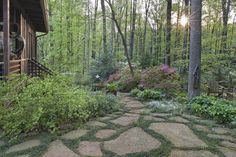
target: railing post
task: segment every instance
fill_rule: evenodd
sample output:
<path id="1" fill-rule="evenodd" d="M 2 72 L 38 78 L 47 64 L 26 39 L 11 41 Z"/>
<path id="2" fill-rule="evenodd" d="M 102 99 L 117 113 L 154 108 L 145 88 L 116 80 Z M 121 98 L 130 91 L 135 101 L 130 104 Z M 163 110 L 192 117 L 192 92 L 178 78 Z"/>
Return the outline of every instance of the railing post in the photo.
<path id="1" fill-rule="evenodd" d="M 4 62 L 4 75 L 7 76 L 9 75 L 10 58 L 10 0 L 3 0 L 3 41 L 4 39 L 3 46 Z"/>

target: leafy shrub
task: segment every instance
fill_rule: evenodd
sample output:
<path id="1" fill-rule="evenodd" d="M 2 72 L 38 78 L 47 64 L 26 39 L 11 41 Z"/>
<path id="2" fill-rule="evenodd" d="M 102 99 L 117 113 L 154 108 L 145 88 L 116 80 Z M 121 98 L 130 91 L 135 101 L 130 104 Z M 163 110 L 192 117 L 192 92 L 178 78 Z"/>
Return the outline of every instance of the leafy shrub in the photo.
<path id="1" fill-rule="evenodd" d="M 129 92 L 133 89 L 137 88 L 139 84 L 140 80 L 140 72 L 136 70 L 135 69 L 134 76 L 132 76 L 128 67 L 126 67 L 126 68 L 122 70 L 121 75 L 121 77 L 119 81 L 119 87 L 120 91 L 125 92 Z"/>
<path id="2" fill-rule="evenodd" d="M 147 89 L 143 91 L 142 91 L 137 94 L 137 97 L 142 100 L 160 100 L 162 97 L 162 93 L 159 91 L 157 90 Z"/>
<path id="3" fill-rule="evenodd" d="M 202 96 L 201 96 L 192 100 L 190 103 L 193 114 L 194 113 L 198 115 L 213 119 L 220 123 L 228 123 L 233 121 L 236 116 L 236 108 L 233 104 L 233 102 L 221 99 L 218 99 L 214 97 Z"/>
<path id="4" fill-rule="evenodd" d="M 100 81 L 96 79 L 96 75 L 99 75 L 101 80 L 104 81 L 108 79 L 110 75 L 114 74 L 117 70 L 117 68 L 115 64 L 112 59 L 113 57 L 109 54 L 105 54 L 101 55 L 98 59 L 94 60 L 93 64 L 91 64 L 90 72 L 89 72 L 93 81 Z"/>
<path id="5" fill-rule="evenodd" d="M 153 67 L 142 71 L 140 85 L 142 87 L 145 89 L 149 89 L 153 88 L 155 89 L 159 89 L 166 92 L 166 94 L 170 94 L 175 92 L 175 91 L 180 89 L 180 85 L 179 76 L 174 68 L 170 68 L 169 66 L 165 65 L 164 65 L 160 67 Z"/>
<path id="6" fill-rule="evenodd" d="M 106 87 L 108 92 L 116 92 L 118 89 L 118 85 L 115 83 L 110 83 L 109 85 L 108 83 Z"/>
<path id="7" fill-rule="evenodd" d="M 142 91 L 136 88 L 131 91 L 131 96 L 136 97 L 137 97 L 137 95 Z"/>
<path id="8" fill-rule="evenodd" d="M 101 93 L 92 93 L 85 89 L 81 89 L 73 86 L 70 80 L 59 76 L 54 76 L 43 79 L 23 77 L 21 78 L 14 78 L 6 82 L 2 82 L 0 91 L 1 95 L 0 104 L 0 127 L 4 130 L 7 135 L 17 136 L 21 133 L 26 133 L 35 130 L 48 130 L 52 132 L 56 131 L 60 125 L 69 122 L 74 121 L 83 122 L 87 120 L 92 117 L 100 116 L 107 112 L 111 112 L 118 108 L 117 102 L 114 97 L 108 96 Z M 11 86 L 16 84 L 19 86 Z M 14 94 L 11 93 L 15 90 Z M 17 88 L 17 90 L 13 89 Z"/>

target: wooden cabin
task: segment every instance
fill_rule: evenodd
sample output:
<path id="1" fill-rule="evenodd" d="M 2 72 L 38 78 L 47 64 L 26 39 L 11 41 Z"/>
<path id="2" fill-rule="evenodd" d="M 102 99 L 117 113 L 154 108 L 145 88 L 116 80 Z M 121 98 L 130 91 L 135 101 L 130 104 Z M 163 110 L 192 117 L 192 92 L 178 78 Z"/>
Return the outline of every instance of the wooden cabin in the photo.
<path id="1" fill-rule="evenodd" d="M 7 76 L 13 74 L 19 74 L 26 73 L 30 75 L 35 76 L 45 73 L 50 73 L 51 71 L 42 65 L 37 61 L 37 40 L 40 36 L 48 34 L 48 25 L 47 0 L 1 0 L 0 3 L 0 76 Z M 37 34 L 42 34 L 38 37 Z M 40 31 L 42 33 L 36 33 Z"/>

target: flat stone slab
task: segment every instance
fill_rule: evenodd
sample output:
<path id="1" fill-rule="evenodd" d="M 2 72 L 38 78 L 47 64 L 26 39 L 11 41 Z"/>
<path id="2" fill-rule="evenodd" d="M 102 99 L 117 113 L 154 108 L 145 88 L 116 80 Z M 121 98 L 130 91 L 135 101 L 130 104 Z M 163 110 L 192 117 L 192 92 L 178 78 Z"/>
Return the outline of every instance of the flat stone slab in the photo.
<path id="1" fill-rule="evenodd" d="M 186 125 L 178 123 L 152 123 L 149 128 L 150 129 L 160 134 L 161 134 L 171 141 L 176 147 L 192 148 L 195 147 L 207 147 L 207 145 L 196 136 L 189 127 L 186 126 Z"/>
<path id="2" fill-rule="evenodd" d="M 144 105 L 138 101 L 132 101 L 128 103 L 127 103 L 126 107 L 130 109 L 140 109 L 144 107 Z"/>
<path id="3" fill-rule="evenodd" d="M 192 115 L 184 114 L 182 116 L 188 119 L 194 120 L 198 120 L 202 118 Z"/>
<path id="4" fill-rule="evenodd" d="M 166 120 L 163 118 L 159 118 L 151 116 L 144 116 L 144 120 L 149 121 L 158 121 L 162 122 Z"/>
<path id="5" fill-rule="evenodd" d="M 44 157 L 79 157 L 79 155 L 75 153 L 67 147 L 59 140 L 52 142 L 49 147 L 47 151 L 43 156 Z"/>
<path id="6" fill-rule="evenodd" d="M 77 139 L 85 135 L 85 133 L 86 135 L 88 131 L 87 130 L 79 129 L 77 130 L 76 130 L 69 132 L 62 136 L 62 138 L 70 140 Z"/>
<path id="7" fill-rule="evenodd" d="M 222 128 L 218 127 L 219 128 L 212 128 L 212 132 L 213 131 L 218 134 L 226 134 L 230 133 L 230 130 L 226 128 Z"/>
<path id="8" fill-rule="evenodd" d="M 151 115 L 155 117 L 165 117 L 163 118 L 170 116 L 172 116 L 172 114 L 168 113 L 152 113 Z"/>
<path id="9" fill-rule="evenodd" d="M 123 126 L 128 126 L 132 124 L 138 120 L 139 118 L 139 116 L 125 116 L 121 117 L 111 121 L 112 123 Z"/>
<path id="10" fill-rule="evenodd" d="M 105 141 L 104 144 L 104 149 L 115 153 L 119 155 L 123 155 L 133 153 L 144 152 L 148 152 L 155 149 L 159 148 L 161 144 L 158 140 L 154 138 L 142 130 L 141 128 L 135 127 L 136 128 L 132 128 L 121 134 L 117 139 L 109 141 Z"/>
<path id="11" fill-rule="evenodd" d="M 131 113 L 126 113 L 122 116 L 130 116 L 139 117 L 140 115 L 139 114 Z"/>
<path id="12" fill-rule="evenodd" d="M 212 120 L 200 120 L 202 119 L 196 121 L 207 125 L 212 125 L 216 124 L 216 121 Z"/>
<path id="13" fill-rule="evenodd" d="M 188 123 L 189 121 L 179 116 L 175 116 L 177 117 L 172 117 L 168 119 L 170 120 L 182 123 Z"/>
<path id="14" fill-rule="evenodd" d="M 87 123 L 86 124 L 86 125 L 94 127 L 106 127 L 107 125 L 107 124 L 97 121 L 91 121 Z"/>
<path id="15" fill-rule="evenodd" d="M 223 140 L 236 141 L 233 137 L 225 135 L 212 134 L 208 134 L 208 137 L 211 138 L 216 139 Z"/>
<path id="16" fill-rule="evenodd" d="M 4 146 L 5 144 L 5 142 L 4 141 L 0 141 L 0 147 Z"/>
<path id="17" fill-rule="evenodd" d="M 103 139 L 108 138 L 115 134 L 117 132 L 115 130 L 107 129 L 103 130 L 101 130 L 97 132 L 95 136 L 97 137 L 95 138 L 98 138 Z"/>
<path id="18" fill-rule="evenodd" d="M 99 157 L 103 156 L 103 154 L 100 147 L 100 143 L 98 142 L 94 142 L 84 141 L 79 144 L 79 148 L 77 149 L 79 153 L 83 156 Z"/>
<path id="19" fill-rule="evenodd" d="M 236 143 L 234 143 L 227 141 L 223 141 L 222 140 L 221 145 L 225 147 L 232 148 L 236 149 Z"/>
<path id="20" fill-rule="evenodd" d="M 30 155 L 21 155 L 19 156 L 15 156 L 18 157 L 30 157 Z"/>
<path id="21" fill-rule="evenodd" d="M 206 132 L 210 132 L 210 129 L 208 127 L 201 125 L 194 125 L 194 128 L 199 131 Z"/>
<path id="22" fill-rule="evenodd" d="M 235 157 L 236 155 L 236 150 L 228 149 L 230 148 L 220 147 L 220 151 L 227 157 Z"/>
<path id="23" fill-rule="evenodd" d="M 26 142 L 19 144 L 13 146 L 9 148 L 6 152 L 6 154 L 13 153 L 13 152 L 17 152 L 33 148 L 41 145 L 41 141 L 36 139 L 34 140 L 26 141 Z"/>
<path id="24" fill-rule="evenodd" d="M 170 157 L 218 157 L 218 156 L 214 154 L 209 151 L 202 150 L 196 151 L 191 151 L 185 150 L 187 151 L 181 150 L 173 150 L 171 153 Z"/>
<path id="25" fill-rule="evenodd" d="M 134 110 L 129 111 L 132 113 L 141 114 L 141 113 L 146 114 L 151 112 L 151 110 L 149 109 L 138 109 Z"/>
<path id="26" fill-rule="evenodd" d="M 105 121 L 111 119 L 113 117 L 104 117 L 100 118 L 100 120 Z"/>

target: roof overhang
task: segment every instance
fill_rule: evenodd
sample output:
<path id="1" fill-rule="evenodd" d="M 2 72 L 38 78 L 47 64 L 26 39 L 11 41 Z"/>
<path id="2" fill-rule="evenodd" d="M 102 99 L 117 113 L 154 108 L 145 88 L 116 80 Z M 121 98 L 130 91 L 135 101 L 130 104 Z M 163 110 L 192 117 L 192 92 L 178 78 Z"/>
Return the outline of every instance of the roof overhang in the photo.
<path id="1" fill-rule="evenodd" d="M 26 16 L 26 20 L 27 18 L 32 25 L 33 25 L 34 29 L 38 32 L 48 32 L 48 11 L 47 0 L 13 0 L 14 5 L 18 6 L 22 12 L 23 15 Z"/>

